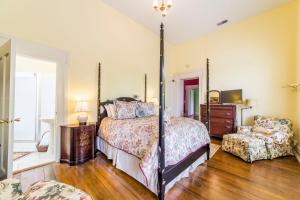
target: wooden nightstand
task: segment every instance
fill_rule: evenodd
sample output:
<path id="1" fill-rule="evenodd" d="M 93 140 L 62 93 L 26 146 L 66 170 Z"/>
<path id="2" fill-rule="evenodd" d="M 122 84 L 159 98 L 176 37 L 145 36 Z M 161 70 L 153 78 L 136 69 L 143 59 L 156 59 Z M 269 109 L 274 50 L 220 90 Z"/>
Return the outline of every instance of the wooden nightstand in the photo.
<path id="1" fill-rule="evenodd" d="M 78 164 L 83 163 L 90 159 L 94 159 L 96 151 L 95 152 L 96 124 L 88 124 L 86 125 L 71 125 L 61 126 L 61 157 L 60 162 L 69 163 L 70 165 L 74 165 Z"/>

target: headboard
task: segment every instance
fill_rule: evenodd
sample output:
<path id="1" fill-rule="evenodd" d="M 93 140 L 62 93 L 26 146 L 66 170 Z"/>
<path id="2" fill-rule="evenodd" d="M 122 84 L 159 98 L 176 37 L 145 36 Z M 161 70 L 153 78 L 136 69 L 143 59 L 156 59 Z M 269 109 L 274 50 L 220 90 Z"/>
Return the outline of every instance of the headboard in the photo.
<path id="1" fill-rule="evenodd" d="M 97 131 L 99 127 L 102 120 L 106 117 L 107 117 L 107 112 L 105 108 L 103 107 L 108 104 L 113 104 L 114 100 L 109 100 L 108 100 L 104 102 L 100 102 L 99 104 L 97 120 Z M 139 101 L 139 100 L 129 97 L 118 97 L 120 98 L 116 98 L 115 100 L 120 101 L 130 102 L 133 101 Z"/>

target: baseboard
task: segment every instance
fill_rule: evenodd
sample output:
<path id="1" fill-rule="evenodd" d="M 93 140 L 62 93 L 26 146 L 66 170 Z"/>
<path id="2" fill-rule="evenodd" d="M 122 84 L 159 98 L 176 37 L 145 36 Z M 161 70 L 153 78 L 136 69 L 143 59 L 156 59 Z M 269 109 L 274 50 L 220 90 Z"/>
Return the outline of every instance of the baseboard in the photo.
<path id="1" fill-rule="evenodd" d="M 295 152 L 295 156 L 297 159 L 300 164 L 300 147 L 298 146 L 297 145 Z"/>

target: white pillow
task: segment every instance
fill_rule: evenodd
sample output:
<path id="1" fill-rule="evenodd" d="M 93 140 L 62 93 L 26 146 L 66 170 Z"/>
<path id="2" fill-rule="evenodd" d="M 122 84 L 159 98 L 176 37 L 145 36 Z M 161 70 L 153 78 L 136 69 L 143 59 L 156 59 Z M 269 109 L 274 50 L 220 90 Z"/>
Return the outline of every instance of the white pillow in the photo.
<path id="1" fill-rule="evenodd" d="M 104 106 L 107 112 L 107 116 L 111 118 L 112 116 L 111 109 L 110 111 L 110 106 L 109 105 L 111 104 L 108 104 L 104 105 Z"/>
<path id="2" fill-rule="evenodd" d="M 114 119 L 118 118 L 116 116 L 116 106 L 113 104 L 109 104 L 109 108 L 111 115 L 112 118 Z"/>
<path id="3" fill-rule="evenodd" d="M 255 127 L 253 130 L 253 132 L 261 133 L 269 135 L 274 133 L 277 132 L 272 129 L 270 129 L 262 127 Z"/>

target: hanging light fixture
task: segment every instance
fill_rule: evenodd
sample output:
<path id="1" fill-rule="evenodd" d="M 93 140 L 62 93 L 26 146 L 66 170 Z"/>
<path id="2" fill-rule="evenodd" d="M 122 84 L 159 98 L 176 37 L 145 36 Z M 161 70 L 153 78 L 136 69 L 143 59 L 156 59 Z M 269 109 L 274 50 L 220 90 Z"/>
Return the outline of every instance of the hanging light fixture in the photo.
<path id="1" fill-rule="evenodd" d="M 165 17 L 167 14 L 167 10 L 169 10 L 172 6 L 172 0 L 168 0 L 166 4 L 165 0 L 161 0 L 159 3 L 159 0 L 154 0 L 153 4 L 153 8 L 158 11 L 160 11 L 163 17 Z"/>

